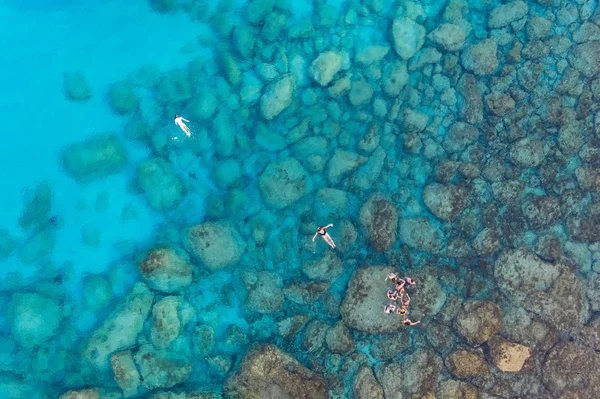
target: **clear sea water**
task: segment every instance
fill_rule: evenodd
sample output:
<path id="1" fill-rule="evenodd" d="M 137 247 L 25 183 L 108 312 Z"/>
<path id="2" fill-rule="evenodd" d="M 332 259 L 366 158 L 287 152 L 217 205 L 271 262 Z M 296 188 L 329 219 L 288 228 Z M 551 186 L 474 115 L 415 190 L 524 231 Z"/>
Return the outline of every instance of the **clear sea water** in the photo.
<path id="1" fill-rule="evenodd" d="M 386 65 L 396 60 L 391 31 L 395 14 L 410 13 L 430 32 L 442 22 L 446 8 L 465 9 L 470 30 L 463 49 L 490 36 L 507 43 L 497 47 L 500 61 L 492 76 L 477 77 L 480 87 L 494 84 L 497 92 L 503 78 L 516 76 L 519 62 L 506 62 L 514 34 L 527 45 L 526 20 L 492 32 L 485 27 L 497 2 L 425 1 L 411 5 L 405 1 L 276 0 L 276 10 L 288 19 L 282 32 L 310 20 L 318 27 L 318 9 L 327 2 L 336 25 L 311 29 L 301 38 L 261 39 L 262 22 L 255 31 L 265 45 L 254 61 L 239 55 L 232 30 L 247 23 L 248 5 L 244 0 L 196 1 L 4 0 L 0 5 L 0 89 L 0 111 L 4 141 L 0 149 L 0 227 L 5 245 L 15 247 L 0 260 L 0 398 L 54 398 L 70 390 L 98 387 L 105 397 L 122 397 L 111 370 L 92 376 L 87 372 L 82 347 L 141 279 L 138 265 L 150 249 L 166 245 L 180 248 L 187 227 L 211 221 L 228 221 L 240 234 L 246 252 L 234 265 L 215 271 L 193 258 L 193 283 L 178 294 L 194 307 L 192 319 L 180 332 L 183 341 L 190 340 L 196 326 L 209 326 L 217 342 L 210 353 L 186 355 L 193 370 L 186 380 L 169 389 L 179 392 L 220 391 L 223 381 L 238 368 L 245 353 L 256 343 L 274 343 L 317 373 L 342 378 L 342 388 L 330 389 L 341 397 L 350 397 L 353 375 L 336 370 L 325 348 L 316 354 L 307 349 L 302 329 L 296 340 L 282 339 L 276 323 L 299 314 L 332 326 L 340 320 L 339 302 L 344 299 L 353 272 L 367 265 L 389 265 L 414 272 L 437 269 L 442 291 L 460 305 L 468 299 L 493 301 L 504 310 L 511 308 L 494 280 L 493 264 L 502 253 L 520 247 L 539 254 L 539 238 L 553 233 L 570 254 L 580 285 L 596 277 L 596 238 L 570 238 L 566 218 L 580 203 L 545 225 L 514 234 L 488 220 L 506 209 L 521 209 L 527 194 L 546 194 L 562 200 L 562 191 L 540 182 L 543 167 L 511 166 L 511 150 L 519 139 L 534 135 L 535 122 L 523 123 L 524 134 L 502 142 L 506 149 L 486 144 L 514 127 L 484 106 L 483 121 L 477 122 L 480 146 L 460 156 L 444 152 L 444 138 L 464 105 L 461 95 L 456 106 L 441 105 L 432 75 L 442 79 L 457 52 L 441 52 L 442 60 L 412 69 L 397 102 L 378 87 L 365 105 L 351 105 L 347 95 L 331 96 L 310 77 L 309 64 L 323 51 L 343 48 L 342 66 L 333 82 L 346 75 L 353 81 L 379 81 Z M 431 253 L 394 237 L 392 248 L 376 252 L 360 217 L 361 206 L 376 192 L 393 203 L 399 218 L 425 217 L 436 230 L 472 248 L 467 256 Z M 82 182 L 69 175 L 61 160 L 67 146 L 111 133 L 127 150 L 127 163 L 116 173 Z M 468 216 L 449 221 L 433 213 L 423 199 L 425 186 L 440 180 L 440 164 L 449 159 L 464 164 L 451 183 L 472 188 L 471 198 L 488 195 L 489 200 L 469 200 Z M 301 267 L 322 258 L 329 250 L 323 242 L 310 243 L 315 227 L 334 222 L 331 232 L 344 270 L 313 303 L 295 299 L 291 285 L 310 281 Z M 185 187 L 185 194 L 172 209 L 157 212 L 135 185 L 138 164 L 153 157 L 162 157 Z M 310 176 L 305 192 L 286 207 L 271 206 L 261 192 L 259 178 L 271 161 L 288 157 L 297 158 Z M 380 177 L 367 184 L 371 169 L 356 167 L 336 183 L 328 174 L 328 161 L 338 149 L 361 155 L 365 164 L 375 153 L 359 149 L 359 142 L 371 126 L 378 126 L 386 157 Z M 244 104 L 239 89 L 251 80 L 260 80 L 263 94 L 271 78 L 289 71 L 297 77 L 289 108 L 269 122 L 260 113 L 260 101 Z M 552 21 L 550 35 L 571 36 L 598 6 L 594 1 L 558 4 L 546 12 L 542 1 L 529 1 L 529 17 L 545 16 Z M 586 141 L 595 149 L 594 133 L 585 131 L 580 146 L 553 163 L 565 165 L 565 184 L 594 203 L 597 193 L 577 183 L 574 170 L 581 165 L 595 166 L 596 158 L 577 154 Z M 268 271 L 272 297 L 285 296 L 273 311 L 256 312 L 248 299 L 252 271 Z M 167 104 L 156 102 L 157 88 L 137 84 L 144 78 L 158 82 L 182 72 L 186 77 L 174 96 L 191 91 L 189 98 Z M 134 85 L 138 103 L 136 110 L 121 116 L 110 107 L 109 87 L 122 80 Z M 525 182 L 525 189 L 510 207 L 492 197 L 492 183 L 505 180 Z M 64 92 L 66 72 L 81 72 L 92 95 L 84 101 L 69 100 Z M 336 209 L 322 209 L 316 193 L 327 186 L 349 192 L 352 200 Z M 375 371 L 385 362 L 374 358 L 370 346 L 382 336 L 351 329 L 358 353 L 364 353 Z M 427 327 L 437 323 L 453 326 L 452 321 L 425 315 L 422 325 L 409 332 L 414 348 L 429 348 Z M 566 57 L 549 52 L 532 61 L 546 66 L 549 91 L 566 70 L 555 65 Z M 389 54 L 369 67 L 356 62 L 352 53 L 371 45 L 388 45 Z M 474 251 L 476 237 L 486 226 L 500 233 L 499 246 L 489 253 Z M 300 148 L 286 142 L 286 134 L 308 117 L 308 135 L 319 139 Z M 208 122 L 191 118 L 194 103 L 210 94 L 219 104 Z M 395 105 L 429 117 L 426 123 L 437 128 L 413 131 L 407 116 L 391 117 Z M 240 85 L 231 84 L 221 60 L 232 53 L 242 76 Z M 33 293 L 46 302 L 42 312 L 17 307 L 22 295 Z M 502 178 L 481 178 L 487 159 L 497 157 L 504 168 Z M 193 136 L 187 140 L 172 121 L 173 112 L 189 118 Z M 150 315 L 137 341 L 124 348 L 134 351 L 152 339 Z M 86 291 L 85 280 L 97 275 L 110 287 L 101 293 Z M 240 177 L 223 188 L 216 173 L 236 174 L 228 159 L 240 165 Z M 141 121 L 151 126 L 145 140 L 132 139 L 130 128 Z M 561 92 L 564 108 L 574 108 L 581 92 Z M 18 222 L 26 209 L 38 216 L 33 227 L 25 228 Z M 233 345 L 224 341 L 235 325 L 245 338 Z M 266 245 L 257 244 L 256 224 L 266 224 Z M 585 326 L 599 307 L 590 302 L 579 326 Z M 132 397 L 147 397 L 160 390 L 142 385 Z M 546 157 L 557 148 L 549 128 Z M 594 77 L 577 74 L 578 82 L 589 88 Z M 519 107 L 530 101 L 509 88 Z M 31 202 L 35 192 L 48 187 L 50 194 Z M 232 364 L 223 371 L 213 365 L 223 358 Z M 500 332 L 506 339 L 519 341 L 511 331 Z M 566 118 L 586 119 L 589 115 L 566 114 Z M 458 76 L 446 76 L 454 89 Z M 588 299 L 594 297 L 594 289 L 585 288 Z M 164 13 L 158 2 L 173 9 Z M 505 225 L 511 217 L 497 216 Z M 156 292 L 155 303 L 166 294 Z M 507 86 L 519 86 L 515 78 Z M 406 353 L 394 359 L 402 363 Z"/>

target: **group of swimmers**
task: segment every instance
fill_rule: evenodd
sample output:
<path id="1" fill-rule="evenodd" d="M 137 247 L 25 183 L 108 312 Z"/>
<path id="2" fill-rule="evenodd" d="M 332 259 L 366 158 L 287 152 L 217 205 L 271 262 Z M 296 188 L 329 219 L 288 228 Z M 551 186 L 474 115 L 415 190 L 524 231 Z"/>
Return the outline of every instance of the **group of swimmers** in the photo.
<path id="1" fill-rule="evenodd" d="M 395 285 L 394 289 L 388 290 L 386 295 L 389 300 L 394 301 L 384 307 L 384 312 L 387 314 L 391 314 L 395 313 L 402 316 L 402 323 L 408 326 L 413 326 L 420 323 L 420 321 L 413 322 L 408 317 L 410 302 L 410 297 L 404 289 L 416 285 L 416 281 L 409 277 L 400 278 L 394 273 L 389 273 L 385 280 L 391 280 Z"/>

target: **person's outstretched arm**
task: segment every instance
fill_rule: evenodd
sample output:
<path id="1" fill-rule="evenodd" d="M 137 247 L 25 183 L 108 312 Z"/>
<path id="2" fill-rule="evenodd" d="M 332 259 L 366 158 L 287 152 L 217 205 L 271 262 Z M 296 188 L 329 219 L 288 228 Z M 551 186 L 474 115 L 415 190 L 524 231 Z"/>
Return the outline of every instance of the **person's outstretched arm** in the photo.
<path id="1" fill-rule="evenodd" d="M 318 234 L 318 232 L 316 233 L 315 234 L 312 239 L 313 243 L 314 242 Z"/>
<path id="2" fill-rule="evenodd" d="M 188 122 L 190 121 L 182 117 L 182 120 L 186 121 L 184 122 Z"/>
<path id="3" fill-rule="evenodd" d="M 325 228 L 333 227 L 333 224 L 327 224 L 329 225 L 325 226 Z"/>

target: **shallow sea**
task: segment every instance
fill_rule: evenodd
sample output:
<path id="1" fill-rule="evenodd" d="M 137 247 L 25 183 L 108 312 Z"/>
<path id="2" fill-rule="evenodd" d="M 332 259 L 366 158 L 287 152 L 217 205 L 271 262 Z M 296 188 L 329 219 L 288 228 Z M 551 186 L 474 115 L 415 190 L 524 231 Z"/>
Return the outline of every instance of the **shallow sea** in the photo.
<path id="1" fill-rule="evenodd" d="M 90 1 L 4 0 L 0 5 L 0 113 L 4 140 L 0 156 L 0 398 L 53 398 L 73 389 L 88 398 L 149 397 L 159 392 L 220 394 L 224 381 L 236 385 L 245 355 L 266 343 L 275 345 L 324 379 L 330 397 L 464 397 L 558 397 L 568 390 L 594 397 L 600 376 L 585 377 L 574 367 L 572 385 L 552 382 L 555 371 L 568 366 L 552 360 L 554 355 L 600 366 L 599 346 L 592 336 L 600 303 L 600 206 L 598 200 L 600 149 L 596 102 L 600 96 L 600 22 L 596 1 L 494 1 L 290 0 L 174 0 Z M 408 328 L 384 314 L 386 284 L 370 278 L 392 271 L 417 277 L 410 317 L 422 324 Z M 504 371 L 497 347 L 527 352 L 518 371 Z M 165 275 L 149 277 L 148 260 L 158 248 L 170 250 Z M 131 381 L 115 378 L 115 352 L 130 360 Z M 328 224 L 337 249 L 311 239 L 317 227 Z M 173 122 L 173 113 L 188 119 L 193 136 L 186 138 Z M 461 368 L 460 361 L 478 364 L 486 371 Z M 569 322 L 555 321 L 555 312 L 562 312 Z M 490 312 L 499 322 L 477 319 Z M 144 352 L 160 360 L 147 364 Z M 301 397 L 282 390 L 281 397 Z M 255 397 L 269 397 L 265 388 Z"/>

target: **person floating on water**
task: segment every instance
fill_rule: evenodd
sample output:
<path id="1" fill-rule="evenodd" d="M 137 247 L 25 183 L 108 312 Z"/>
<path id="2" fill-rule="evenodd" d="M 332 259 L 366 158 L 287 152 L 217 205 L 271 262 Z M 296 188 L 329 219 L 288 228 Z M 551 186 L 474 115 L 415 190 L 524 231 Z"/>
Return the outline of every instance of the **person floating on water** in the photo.
<path id="1" fill-rule="evenodd" d="M 191 132 L 187 125 L 183 121 L 188 122 L 190 121 L 177 114 L 175 114 L 174 119 L 175 124 L 180 127 L 185 134 L 189 137 L 191 137 Z"/>
<path id="2" fill-rule="evenodd" d="M 333 240 L 330 235 L 326 232 L 326 228 L 333 227 L 333 224 L 329 224 L 326 226 L 322 226 L 318 227 L 315 234 L 312 239 L 313 243 L 314 242 L 317 236 L 320 235 L 322 236 L 324 240 L 331 248 L 335 249 L 337 247 L 336 246 Z"/>
<path id="3" fill-rule="evenodd" d="M 421 322 L 420 320 L 415 322 L 413 322 L 409 319 L 408 318 L 404 318 L 402 321 L 402 323 L 408 326 L 413 326 L 420 323 Z"/>
<path id="4" fill-rule="evenodd" d="M 393 304 L 389 304 L 384 307 L 384 311 L 386 314 L 390 314 L 394 312 L 396 309 L 396 305 Z"/>

